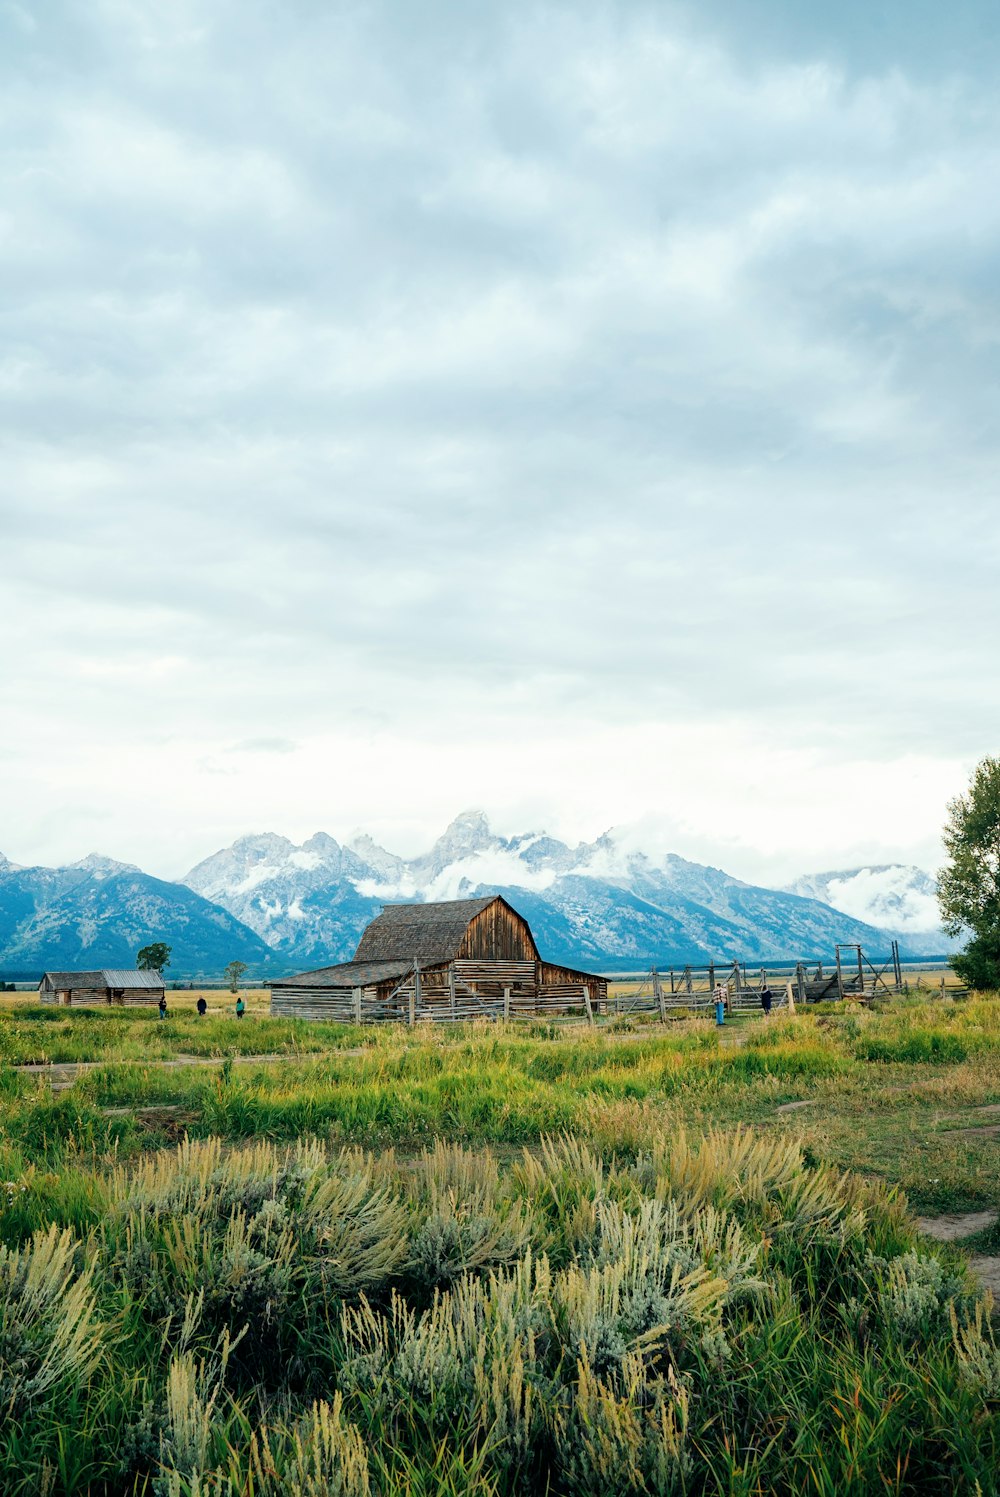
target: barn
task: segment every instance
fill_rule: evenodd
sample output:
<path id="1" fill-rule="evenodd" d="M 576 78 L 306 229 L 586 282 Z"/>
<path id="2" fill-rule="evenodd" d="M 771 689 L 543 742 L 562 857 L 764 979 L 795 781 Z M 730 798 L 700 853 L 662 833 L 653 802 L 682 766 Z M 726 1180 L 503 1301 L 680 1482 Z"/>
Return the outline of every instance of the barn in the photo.
<path id="1" fill-rule="evenodd" d="M 513 1018 L 564 1013 L 575 1008 L 591 1017 L 607 1009 L 607 981 L 602 977 L 542 960 L 527 921 L 500 895 L 447 902 L 389 905 L 365 928 L 352 961 L 272 982 L 271 1011 L 274 1015 L 359 1022 L 457 1021 L 480 1017 Z"/>
<path id="2" fill-rule="evenodd" d="M 118 1005 L 128 1004 L 157 1005 L 165 990 L 161 975 L 154 971 L 104 969 L 91 971 L 46 971 L 38 987 L 39 1002 L 66 1005 L 76 1003 L 93 1004 L 101 1002 Z"/>

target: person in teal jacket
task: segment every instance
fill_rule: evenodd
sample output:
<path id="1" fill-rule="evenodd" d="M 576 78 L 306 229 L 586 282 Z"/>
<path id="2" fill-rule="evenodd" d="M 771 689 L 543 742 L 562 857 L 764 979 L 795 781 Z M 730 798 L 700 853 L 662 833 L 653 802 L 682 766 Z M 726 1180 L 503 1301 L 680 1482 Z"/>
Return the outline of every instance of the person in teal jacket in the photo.
<path id="1" fill-rule="evenodd" d="M 245 1011 L 245 1003 L 242 995 L 238 995 L 235 1007 L 236 1016 L 239 1020 L 243 1018 Z"/>

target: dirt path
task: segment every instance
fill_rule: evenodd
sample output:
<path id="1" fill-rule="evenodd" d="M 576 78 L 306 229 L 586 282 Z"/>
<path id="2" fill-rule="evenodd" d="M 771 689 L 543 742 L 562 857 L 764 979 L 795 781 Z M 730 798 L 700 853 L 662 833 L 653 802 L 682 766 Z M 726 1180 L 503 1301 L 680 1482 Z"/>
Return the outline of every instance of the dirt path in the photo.
<path id="1" fill-rule="evenodd" d="M 12 1066 L 13 1071 L 44 1076 L 50 1079 L 54 1091 L 68 1088 L 82 1075 L 90 1071 L 110 1067 L 142 1066 L 147 1068 L 168 1069 L 191 1067 L 220 1067 L 229 1061 L 237 1065 L 248 1065 L 299 1060 L 321 1060 L 344 1056 L 359 1056 L 368 1052 L 363 1048 L 297 1055 L 288 1053 L 270 1053 L 255 1055 L 220 1057 L 208 1057 L 180 1055 L 165 1059 L 138 1060 L 134 1059 L 70 1062 L 34 1062 Z"/>
<path id="2" fill-rule="evenodd" d="M 923 1216 L 916 1218 L 918 1226 L 922 1232 L 936 1240 L 944 1242 L 957 1241 L 982 1231 L 993 1224 L 996 1219 L 997 1213 L 991 1210 L 959 1214 L 950 1213 L 934 1217 Z"/>
<path id="3" fill-rule="evenodd" d="M 960 1214 L 946 1214 L 936 1217 L 917 1217 L 917 1224 L 924 1233 L 937 1241 L 961 1243 L 965 1239 L 993 1225 L 997 1219 L 997 1213 L 992 1210 Z M 991 1291 L 996 1299 L 1000 1299 L 1000 1255 L 974 1254 L 970 1255 L 969 1266 L 983 1289 Z"/>

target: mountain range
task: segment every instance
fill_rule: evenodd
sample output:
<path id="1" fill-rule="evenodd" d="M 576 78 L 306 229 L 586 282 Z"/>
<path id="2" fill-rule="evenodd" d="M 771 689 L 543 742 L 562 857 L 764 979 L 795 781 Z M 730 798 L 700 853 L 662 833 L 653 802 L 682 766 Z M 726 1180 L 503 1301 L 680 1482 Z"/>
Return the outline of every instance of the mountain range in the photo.
<path id="1" fill-rule="evenodd" d="M 943 953 L 949 945 L 939 928 L 933 881 L 922 870 L 901 865 L 879 865 L 806 876 L 784 890 L 759 887 L 673 854 L 653 858 L 611 833 L 574 848 L 539 831 L 508 838 L 495 834 L 481 810 L 459 815 L 426 853 L 405 860 L 361 834 L 344 844 L 321 832 L 299 845 L 274 833 L 245 836 L 201 862 L 177 883 L 155 879 L 133 866 L 94 855 L 63 869 L 17 868 L 0 857 L 0 970 L 131 964 L 139 945 L 161 938 L 173 946 L 175 975 L 215 974 L 234 956 L 247 962 L 253 974 L 266 977 L 349 958 L 365 925 L 387 901 L 448 899 L 500 892 L 529 919 L 543 954 L 570 964 L 628 968 L 742 959 L 750 963 L 799 957 L 830 959 L 835 942 L 860 942 L 871 957 L 885 955 L 895 935 L 906 957 Z"/>
<path id="2" fill-rule="evenodd" d="M 19 867 L 0 855 L 0 968 L 8 977 L 42 971 L 100 967 L 133 968 L 139 948 L 152 940 L 164 940 L 174 948 L 173 966 L 182 973 L 218 973 L 233 957 L 240 957 L 262 973 L 276 967 L 275 955 L 263 940 L 220 905 L 210 903 L 183 884 L 157 879 L 132 866 L 95 854 L 62 868 Z"/>
<path id="3" fill-rule="evenodd" d="M 719 870 L 670 854 L 656 859 L 629 846 L 612 833 L 572 848 L 540 831 L 504 838 L 493 832 L 483 811 L 460 814 L 426 853 L 407 861 L 362 835 L 342 845 L 322 832 L 299 845 L 277 835 L 246 836 L 194 867 L 184 881 L 198 893 L 228 909 L 278 953 L 315 965 L 352 952 L 358 933 L 385 901 L 454 899 L 490 892 L 502 893 L 530 920 L 542 949 L 556 960 L 604 965 L 685 964 L 740 955 L 744 960 L 771 960 L 792 956 L 829 958 L 836 941 L 859 941 L 871 955 L 887 953 L 894 935 L 910 957 L 942 953 L 949 945 L 939 928 L 933 881 L 921 869 L 892 865 L 815 875 L 784 891 L 750 885 Z"/>

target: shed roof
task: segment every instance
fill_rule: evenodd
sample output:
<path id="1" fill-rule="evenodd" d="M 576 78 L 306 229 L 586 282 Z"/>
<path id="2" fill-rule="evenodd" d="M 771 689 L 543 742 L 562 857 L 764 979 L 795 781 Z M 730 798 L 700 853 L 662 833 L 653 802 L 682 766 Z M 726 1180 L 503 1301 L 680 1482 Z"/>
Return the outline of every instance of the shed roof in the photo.
<path id="1" fill-rule="evenodd" d="M 43 975 L 40 986 L 47 981 L 51 986 L 57 989 L 103 989 L 106 985 L 103 971 L 95 971 L 47 971 Z"/>
<path id="2" fill-rule="evenodd" d="M 416 958 L 422 962 L 448 961 L 457 955 L 471 920 L 500 897 L 495 895 L 481 898 L 431 903 L 389 905 L 365 928 L 355 954 L 355 961 L 387 961 Z"/>
<path id="3" fill-rule="evenodd" d="M 108 988 L 133 988 L 160 989 L 164 986 L 162 977 L 158 972 L 122 969 L 104 969 L 84 971 L 48 971 L 43 974 L 42 983 L 47 981 L 53 988 L 98 991 Z"/>
<path id="4" fill-rule="evenodd" d="M 401 979 L 409 975 L 413 968 L 413 960 L 399 959 L 394 961 L 354 961 L 343 963 L 272 982 L 271 987 L 338 987 L 347 988 L 362 987 L 397 978 Z"/>
<path id="5" fill-rule="evenodd" d="M 115 988 L 137 988 L 158 989 L 163 988 L 164 984 L 162 974 L 156 971 L 132 969 L 106 969 L 103 974 L 108 986 Z"/>

